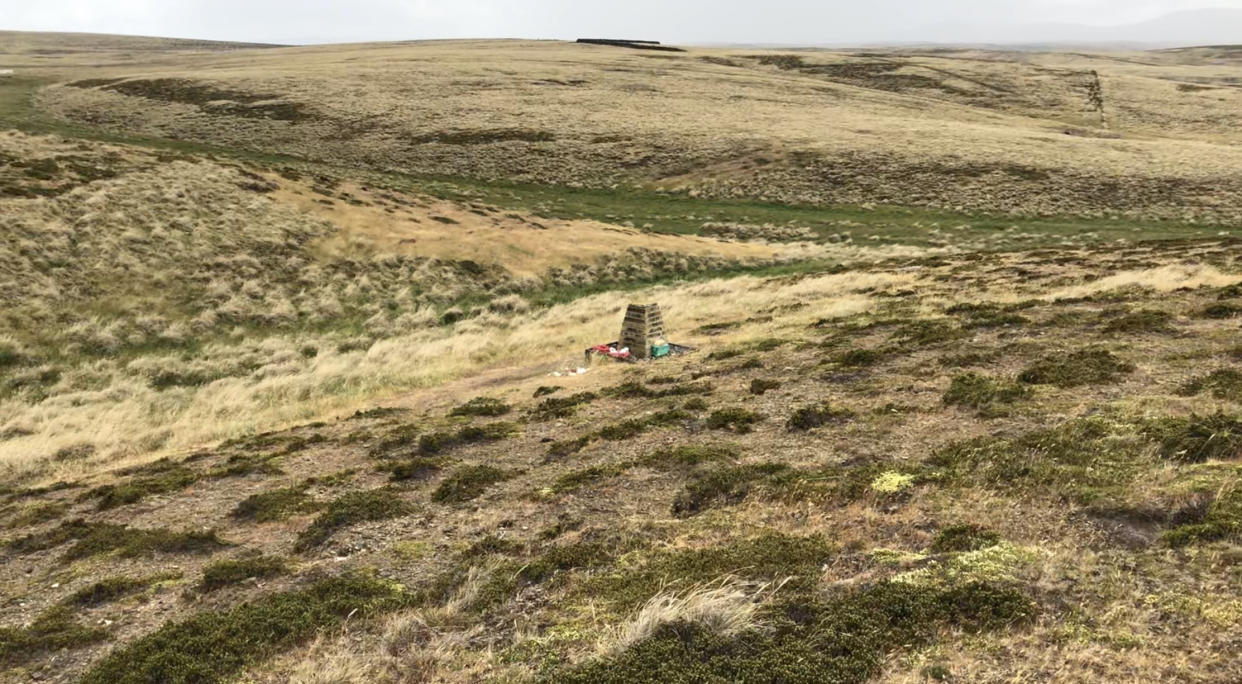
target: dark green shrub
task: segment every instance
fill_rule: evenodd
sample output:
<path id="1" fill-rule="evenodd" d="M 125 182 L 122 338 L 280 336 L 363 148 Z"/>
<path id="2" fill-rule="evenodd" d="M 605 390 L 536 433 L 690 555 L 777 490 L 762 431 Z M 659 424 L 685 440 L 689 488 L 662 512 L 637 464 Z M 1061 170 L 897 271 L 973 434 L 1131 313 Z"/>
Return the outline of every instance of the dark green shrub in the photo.
<path id="1" fill-rule="evenodd" d="M 150 578 L 138 578 L 122 576 L 117 576 L 104 579 L 77 591 L 63 602 L 67 605 L 73 605 L 85 607 L 92 607 L 102 605 L 146 590 L 154 581 Z"/>
<path id="2" fill-rule="evenodd" d="M 517 426 L 508 422 L 496 422 L 478 426 L 465 426 L 453 433 L 445 432 L 440 432 L 423 435 L 419 440 L 419 452 L 425 454 L 437 454 L 464 445 L 498 441 L 505 439 L 517 432 Z"/>
<path id="3" fill-rule="evenodd" d="M 755 379 L 751 382 L 749 390 L 752 395 L 763 395 L 769 391 L 781 388 L 781 383 L 777 381 L 764 379 Z"/>
<path id="4" fill-rule="evenodd" d="M 47 652 L 78 648 L 100 642 L 107 638 L 107 632 L 98 628 L 84 626 L 76 621 L 69 607 L 61 605 L 48 609 L 26 628 L 0 628 L 0 666 L 8 668 L 20 665 Z"/>
<path id="5" fill-rule="evenodd" d="M 688 400 L 682 405 L 683 410 L 693 412 L 700 412 L 705 411 L 709 408 L 709 404 L 704 399 L 697 397 Z"/>
<path id="6" fill-rule="evenodd" d="M 410 409 L 391 407 L 378 407 L 370 409 L 356 411 L 353 415 L 349 417 L 349 420 L 359 420 L 384 418 L 409 413 Z"/>
<path id="7" fill-rule="evenodd" d="M 676 409 L 663 411 L 638 419 L 632 419 L 605 426 L 595 433 L 598 438 L 613 441 L 622 441 L 632 438 L 652 429 L 663 427 L 690 420 L 692 416 L 684 411 Z"/>
<path id="8" fill-rule="evenodd" d="M 511 411 L 512 407 L 501 400 L 487 397 L 477 397 L 462 405 L 455 408 L 450 412 L 450 416 L 477 416 L 494 417 L 503 415 Z"/>
<path id="9" fill-rule="evenodd" d="M 649 425 L 646 420 L 638 419 L 632 419 L 618 423 L 607 425 L 602 428 L 596 433 L 598 437 L 611 441 L 621 441 L 629 439 L 639 435 L 647 431 Z"/>
<path id="10" fill-rule="evenodd" d="M 558 478 L 551 488 L 554 493 L 567 493 L 617 476 L 624 473 L 630 466 L 630 464 L 617 464 L 606 466 L 595 466 L 568 473 Z"/>
<path id="11" fill-rule="evenodd" d="M 710 394 L 714 389 L 713 385 L 706 381 L 681 384 L 674 382 L 659 390 L 653 389 L 639 382 L 630 381 L 617 386 L 604 389 L 603 394 L 614 398 L 648 399 L 681 396 Z"/>
<path id="12" fill-rule="evenodd" d="M 482 495 L 488 487 L 511 478 L 513 474 L 507 471 L 485 465 L 476 465 L 461 468 L 449 475 L 437 488 L 432 494 L 431 500 L 440 503 L 463 503 L 474 499 Z"/>
<path id="13" fill-rule="evenodd" d="M 556 441 L 550 444 L 548 450 L 546 458 L 549 460 L 559 460 L 579 452 L 588 446 L 594 439 L 594 435 L 587 435 L 573 439 Z"/>
<path id="14" fill-rule="evenodd" d="M 258 556 L 254 557 L 219 561 L 204 568 L 203 577 L 195 589 L 203 594 L 253 579 L 264 579 L 287 574 L 289 570 L 286 562 L 283 558 L 268 556 Z"/>
<path id="15" fill-rule="evenodd" d="M 1221 491 L 1215 495 L 1200 521 L 1175 527 L 1165 532 L 1163 538 L 1168 545 L 1176 547 L 1219 541 L 1234 541 L 1242 539 L 1242 489 L 1235 485 L 1230 489 Z"/>
<path id="16" fill-rule="evenodd" d="M 534 421 L 546 421 L 574 416 L 579 406 L 590 403 L 596 400 L 598 396 L 591 392 L 583 392 L 566 397 L 549 397 L 530 410 L 527 415 L 528 419 Z"/>
<path id="17" fill-rule="evenodd" d="M 1235 318 L 1242 314 L 1242 308 L 1235 304 L 1229 303 L 1218 303 L 1206 307 L 1199 312 L 1199 317 L 1209 319 L 1222 320 Z"/>
<path id="18" fill-rule="evenodd" d="M 8 540 L 5 545 L 12 553 L 23 554 L 37 552 L 57 547 L 73 540 L 77 540 L 86 536 L 100 524 L 90 523 L 81 518 L 63 522 L 51 530 L 41 533 L 28 535 Z"/>
<path id="19" fill-rule="evenodd" d="M 1209 390 L 1214 398 L 1242 403 L 1242 372 L 1234 369 L 1219 369 L 1207 375 L 1196 378 L 1188 382 L 1180 388 L 1178 393 L 1183 396 L 1193 396 Z"/>
<path id="20" fill-rule="evenodd" d="M 790 431 L 807 431 L 827 425 L 841 423 L 853 418 L 855 414 L 852 410 L 834 407 L 828 401 L 802 407 L 796 410 L 786 422 L 786 428 Z"/>
<path id="21" fill-rule="evenodd" d="M 306 492 L 307 486 L 303 484 L 252 495 L 238 503 L 230 515 L 235 519 L 263 523 L 283 520 L 297 514 L 311 512 L 319 507 Z"/>
<path id="22" fill-rule="evenodd" d="M 81 680 L 86 684 L 136 684 L 154 682 L 217 682 L 230 679 L 247 665 L 302 643 L 323 629 L 339 624 L 347 618 L 364 619 L 403 608 L 412 602 L 399 589 L 378 580 L 360 577 L 324 579 L 302 590 L 272 594 L 224 611 L 203 612 L 180 621 L 166 623 L 155 631 L 115 649 L 96 663 Z"/>
<path id="23" fill-rule="evenodd" d="M 973 551 L 997 545 L 1001 540 L 1000 534 L 979 526 L 970 524 L 957 524 L 944 528 L 938 532 L 928 549 L 934 553 L 966 552 Z"/>
<path id="24" fill-rule="evenodd" d="M 164 528 L 142 529 L 104 523 L 92 525 L 88 532 L 77 540 L 76 544 L 68 549 L 63 558 L 68 561 L 114 552 L 123 557 L 136 557 L 156 552 L 165 553 L 209 554 L 230 546 L 225 542 L 219 539 L 214 531 L 175 531 Z"/>
<path id="25" fill-rule="evenodd" d="M 775 463 L 723 467 L 696 474 L 676 497 L 672 505 L 672 512 L 679 517 L 695 516 L 710 507 L 734 505 L 742 502 L 756 488 L 766 483 L 777 482 L 791 478 L 796 474 L 788 465 Z"/>
<path id="26" fill-rule="evenodd" d="M 974 373 L 964 373 L 954 377 L 949 388 L 943 396 L 943 404 L 961 406 L 977 409 L 984 409 L 997 404 L 1011 404 L 1031 396 L 1030 389 L 1015 382 L 990 377 Z"/>
<path id="27" fill-rule="evenodd" d="M 841 366 L 851 368 L 860 368 L 869 367 L 877 364 L 884 360 L 886 354 L 878 350 L 872 349 L 852 349 L 837 354 L 831 357 L 831 360 Z"/>
<path id="28" fill-rule="evenodd" d="M 533 397 L 538 398 L 554 394 L 564 389 L 562 386 L 539 386 L 534 392 Z"/>
<path id="29" fill-rule="evenodd" d="M 1088 418 L 1069 421 L 1053 428 L 1033 431 L 1013 437 L 984 437 L 950 443 L 934 452 L 928 463 L 937 469 L 930 477 L 951 484 L 974 484 L 1001 489 L 1026 489 L 1032 486 L 1041 486 L 1084 503 L 1120 495 L 1121 489 L 1136 477 L 1142 464 L 1141 436 L 1099 418 Z"/>
<path id="30" fill-rule="evenodd" d="M 1138 310 L 1113 319 L 1104 328 L 1105 333 L 1134 333 L 1157 332 L 1168 332 L 1172 330 L 1173 316 L 1168 312 L 1153 310 Z"/>
<path id="31" fill-rule="evenodd" d="M 947 320 L 917 320 L 904 325 L 893 333 L 892 338 L 906 344 L 918 346 L 926 346 L 935 345 L 963 338 L 968 335 L 967 331 Z"/>
<path id="32" fill-rule="evenodd" d="M 739 434 L 745 434 L 753 431 L 753 426 L 764 419 L 763 415 L 741 408 L 729 408 L 715 411 L 707 418 L 706 425 L 709 429 L 730 430 Z"/>
<path id="33" fill-rule="evenodd" d="M 640 459 L 639 464 L 660 470 L 683 469 L 692 468 L 703 463 L 725 461 L 735 459 L 739 454 L 739 450 L 735 445 L 688 445 L 658 450 Z"/>
<path id="34" fill-rule="evenodd" d="M 1242 423 L 1237 418 L 1218 413 L 1211 416 L 1193 415 L 1187 418 L 1173 417 L 1150 421 L 1144 428 L 1144 433 L 1159 443 L 1161 457 L 1184 463 L 1200 463 L 1210 460 L 1237 459 L 1242 453 Z"/>
<path id="35" fill-rule="evenodd" d="M 930 642 L 948 627 L 974 633 L 1029 622 L 1037 611 L 1032 601 L 1013 588 L 977 583 L 946 590 L 895 583 L 882 583 L 824 599 L 802 596 L 777 603 L 767 617 L 780 626 L 776 629 L 751 631 L 727 638 L 695 623 L 677 622 L 659 625 L 651 636 L 618 653 L 553 671 L 544 682 L 603 684 L 641 682 L 827 682 L 840 683 L 869 681 L 881 672 L 891 651 Z"/>
<path id="36" fill-rule="evenodd" d="M 403 461 L 381 465 L 379 469 L 390 473 L 390 480 L 396 482 L 400 481 L 423 480 L 430 478 L 440 471 L 443 464 L 440 459 L 427 457 L 414 457 Z"/>
<path id="37" fill-rule="evenodd" d="M 1029 366 L 1018 376 L 1018 381 L 1029 384 L 1045 384 L 1065 388 L 1112 383 L 1117 382 L 1122 375 L 1134 372 L 1136 366 L 1122 360 L 1107 350 L 1084 350 L 1065 354 L 1049 355 Z"/>
<path id="38" fill-rule="evenodd" d="M 416 425 L 402 425 L 386 433 L 383 439 L 368 449 L 368 456 L 377 459 L 387 458 L 395 454 L 400 454 L 418 444 L 418 439 L 423 433 L 421 428 Z"/>
<path id="39" fill-rule="evenodd" d="M 375 490 L 350 492 L 329 503 L 322 513 L 298 537 L 295 549 L 301 552 L 309 551 L 321 545 L 339 530 L 359 523 L 383 520 L 402 516 L 410 513 L 410 507 L 392 490 L 379 489 Z"/>
<path id="40" fill-rule="evenodd" d="M 202 473 L 178 464 L 167 462 L 167 467 L 148 471 L 154 474 L 133 478 L 127 481 L 97 487 L 87 492 L 83 497 L 97 499 L 97 510 L 106 510 L 138 502 L 148 496 L 169 493 L 183 489 L 202 479 Z"/>
<path id="41" fill-rule="evenodd" d="M 44 523 L 58 518 L 68 511 L 69 504 L 62 502 L 38 502 L 22 508 L 6 526 L 13 529 Z"/>

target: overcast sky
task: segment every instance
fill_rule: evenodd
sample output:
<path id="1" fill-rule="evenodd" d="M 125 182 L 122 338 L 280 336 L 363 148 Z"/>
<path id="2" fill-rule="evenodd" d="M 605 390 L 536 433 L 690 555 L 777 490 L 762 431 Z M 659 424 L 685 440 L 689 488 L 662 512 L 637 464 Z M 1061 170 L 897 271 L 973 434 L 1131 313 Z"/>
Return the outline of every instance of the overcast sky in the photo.
<path id="1" fill-rule="evenodd" d="M 861 42 L 1042 40 L 1051 23 L 1114 25 L 1146 21 L 1175 11 L 1214 7 L 1242 9 L 1242 0 L 559 0 L 0 0 L 0 29 L 116 33 L 283 43 L 311 43 L 477 37 L 570 38 L 589 36 L 638 38 L 687 43 L 762 43 L 817 44 Z"/>

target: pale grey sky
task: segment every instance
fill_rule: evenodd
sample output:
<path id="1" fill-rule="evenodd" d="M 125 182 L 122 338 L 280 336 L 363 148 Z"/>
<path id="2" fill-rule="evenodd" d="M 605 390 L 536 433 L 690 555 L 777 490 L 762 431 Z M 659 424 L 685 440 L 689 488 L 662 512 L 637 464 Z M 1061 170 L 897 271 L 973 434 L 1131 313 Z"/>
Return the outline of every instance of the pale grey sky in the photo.
<path id="1" fill-rule="evenodd" d="M 687 43 L 761 43 L 816 44 L 855 42 L 1008 42 L 1058 39 L 1149 40 L 1224 42 L 1230 35 L 1242 42 L 1239 23 L 1223 13 L 1184 17 L 1180 22 L 1144 27 L 1137 38 L 1113 31 L 1083 30 L 1055 24 L 1121 25 L 1145 22 L 1177 11 L 1226 7 L 1242 17 L 1242 0 L 805 0 L 121 0 L 0 0 L 0 29 L 117 33 L 285 43 L 304 43 L 478 37 L 569 38 L 588 36 L 651 39 Z"/>

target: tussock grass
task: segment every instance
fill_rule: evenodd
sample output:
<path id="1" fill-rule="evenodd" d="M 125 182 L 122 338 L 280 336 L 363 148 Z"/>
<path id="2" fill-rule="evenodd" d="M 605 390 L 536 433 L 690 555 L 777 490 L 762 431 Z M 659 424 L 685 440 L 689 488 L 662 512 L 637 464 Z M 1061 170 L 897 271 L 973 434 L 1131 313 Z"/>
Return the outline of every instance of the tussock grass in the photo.
<path id="1" fill-rule="evenodd" d="M 617 630 L 613 650 L 622 651 L 650 638 L 664 625 L 681 623 L 695 625 L 721 637 L 730 637 L 760 628 L 757 617 L 761 601 L 777 589 L 771 584 L 752 585 L 727 578 L 720 581 L 695 587 L 679 592 L 665 592 L 652 597 L 635 616 Z"/>

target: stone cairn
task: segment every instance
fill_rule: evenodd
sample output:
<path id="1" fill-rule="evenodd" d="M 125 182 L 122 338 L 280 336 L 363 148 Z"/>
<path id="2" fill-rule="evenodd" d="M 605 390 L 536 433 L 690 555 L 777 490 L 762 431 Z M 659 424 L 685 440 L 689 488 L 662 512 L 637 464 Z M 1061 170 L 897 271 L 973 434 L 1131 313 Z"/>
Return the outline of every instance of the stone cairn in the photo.
<path id="1" fill-rule="evenodd" d="M 633 358 L 646 359 L 650 357 L 652 344 L 663 344 L 665 336 L 664 325 L 661 312 L 658 304 L 639 305 L 631 304 L 628 308 L 624 319 L 619 346 L 623 348 L 628 347 Z"/>

